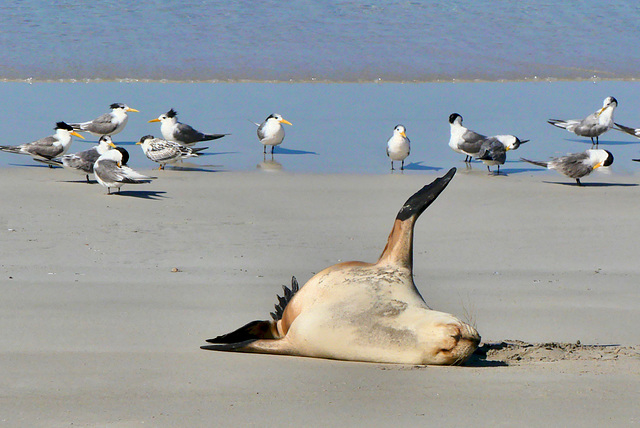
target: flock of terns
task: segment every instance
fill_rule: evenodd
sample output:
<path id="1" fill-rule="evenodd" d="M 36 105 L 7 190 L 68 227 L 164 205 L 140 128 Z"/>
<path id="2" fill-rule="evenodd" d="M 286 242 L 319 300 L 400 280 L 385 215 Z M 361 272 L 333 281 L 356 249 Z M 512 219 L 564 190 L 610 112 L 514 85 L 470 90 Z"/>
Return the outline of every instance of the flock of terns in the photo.
<path id="1" fill-rule="evenodd" d="M 597 168 L 610 166 L 613 162 L 614 158 L 611 152 L 598 148 L 600 135 L 612 128 L 640 138 L 640 128 L 633 128 L 614 123 L 613 114 L 618 103 L 614 97 L 610 96 L 604 99 L 603 106 L 595 112 L 583 119 L 572 119 L 568 120 L 550 119 L 548 123 L 583 137 L 590 137 L 593 146 L 584 152 L 569 154 L 565 156 L 553 158 L 548 161 L 536 161 L 520 158 L 520 160 L 542 167 L 555 170 L 568 177 L 576 180 L 577 185 L 581 185 L 580 179 L 588 175 Z M 491 172 L 490 166 L 497 166 L 496 175 L 500 172 L 499 167 L 506 162 L 506 153 L 517 148 L 529 140 L 521 140 L 513 135 L 504 135 L 486 136 L 470 130 L 462 125 L 462 116 L 456 113 L 449 115 L 450 133 L 449 147 L 458 153 L 465 155 L 465 163 L 469 163 L 474 158 L 481 161 L 487 165 L 487 169 Z M 404 169 L 404 160 L 410 155 L 410 141 L 406 134 L 405 126 L 397 125 L 394 130 L 392 137 L 387 141 L 387 155 L 391 160 L 391 169 L 394 169 L 393 161 L 402 161 L 401 169 Z"/>
<path id="2" fill-rule="evenodd" d="M 122 185 L 146 183 L 155 178 L 138 173 L 126 165 L 130 155 L 125 149 L 114 144 L 111 137 L 124 129 L 128 120 L 128 112 L 139 112 L 123 103 L 113 103 L 110 111 L 91 121 L 69 124 L 62 122 L 56 123 L 55 134 L 36 141 L 15 146 L 0 146 L 0 150 L 11 153 L 30 155 L 35 160 L 54 166 L 61 166 L 84 175 L 89 183 L 89 174 L 93 173 L 100 184 L 111 194 L 111 188 L 117 188 L 119 192 Z M 600 135 L 612 128 L 640 138 L 640 128 L 633 128 L 614 123 L 613 114 L 618 103 L 614 97 L 608 96 L 604 101 L 602 107 L 582 120 L 549 119 L 547 123 L 584 137 L 589 137 L 593 143 L 590 150 L 544 161 L 536 161 L 519 158 L 523 161 L 559 172 L 581 184 L 580 180 L 598 168 L 610 166 L 614 159 L 611 152 L 598 148 Z M 206 134 L 178 121 L 176 111 L 172 109 L 149 122 L 160 122 L 162 139 L 146 134 L 138 142 L 147 158 L 159 164 L 159 169 L 164 169 L 165 165 L 196 156 L 208 147 L 194 147 L 197 143 L 218 139 L 230 134 Z M 500 173 L 500 166 L 506 162 L 506 153 L 527 142 L 513 135 L 502 135 L 486 136 L 470 130 L 462 125 L 462 116 L 456 113 L 449 115 L 450 133 L 449 147 L 464 156 L 467 164 L 474 158 L 483 162 L 491 174 L 490 166 L 497 166 L 496 174 Z M 282 143 L 285 135 L 283 124 L 292 125 L 279 114 L 270 114 L 262 124 L 256 123 L 258 139 L 263 146 L 265 156 L 269 145 L 273 156 L 274 147 Z M 410 142 L 403 125 L 397 125 L 387 143 L 387 155 L 391 161 L 391 169 L 394 170 L 394 161 L 400 161 L 404 170 L 404 160 L 410 155 Z M 85 139 L 79 132 L 86 132 L 99 137 L 98 145 L 87 150 L 72 154 L 66 154 L 73 136 Z"/>
<path id="3" fill-rule="evenodd" d="M 111 194 L 112 187 L 119 189 L 125 184 L 134 184 L 147 183 L 154 178 L 139 173 L 126 165 L 130 155 L 127 150 L 114 144 L 111 137 L 124 129 L 128 120 L 128 112 L 139 112 L 123 103 L 115 103 L 110 106 L 112 112 L 106 113 L 91 121 L 68 124 L 64 122 L 56 122 L 55 134 L 36 141 L 15 146 L 0 146 L 0 150 L 11 153 L 30 155 L 33 159 L 47 164 L 51 167 L 60 166 L 84 175 L 89 183 L 89 174 L 94 174 L 98 183 L 107 188 L 107 194 Z M 196 143 L 218 139 L 230 134 L 206 134 L 178 121 L 176 111 L 172 109 L 149 122 L 161 122 L 161 131 L 163 138 L 156 138 L 152 135 L 145 135 L 136 144 L 141 146 L 144 153 L 149 159 L 159 164 L 159 169 L 164 169 L 165 165 L 177 162 L 196 155 L 209 147 L 195 147 Z M 264 145 L 264 154 L 270 144 L 272 155 L 274 146 L 281 144 L 285 136 L 282 123 L 292 125 L 278 114 L 270 114 L 263 123 L 257 125 L 258 140 Z M 100 137 L 97 145 L 87 150 L 72 154 L 66 154 L 73 136 L 85 139 L 79 132 L 86 132 Z"/>

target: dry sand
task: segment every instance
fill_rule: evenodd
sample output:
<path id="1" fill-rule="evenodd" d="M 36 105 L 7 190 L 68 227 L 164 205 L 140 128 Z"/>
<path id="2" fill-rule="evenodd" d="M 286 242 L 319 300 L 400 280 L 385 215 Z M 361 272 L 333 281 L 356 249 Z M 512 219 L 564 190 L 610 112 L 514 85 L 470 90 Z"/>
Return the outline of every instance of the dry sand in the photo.
<path id="1" fill-rule="evenodd" d="M 198 349 L 205 339 L 227 332 L 251 320 L 267 317 L 281 288 L 294 274 L 302 284 L 320 269 L 343 260 L 375 260 L 383 248 L 395 214 L 407 197 L 436 176 L 432 174 L 356 175 L 313 175 L 262 172 L 224 173 L 166 170 L 152 184 L 125 187 L 120 196 L 106 196 L 103 188 L 64 171 L 37 167 L 0 169 L 1 230 L 0 305 L 0 423 L 10 426 L 424 426 L 627 426 L 640 423 L 640 319 L 638 238 L 640 234 L 640 176 L 595 176 L 583 181 L 590 185 L 578 189 L 562 176 L 521 174 L 489 178 L 481 166 L 472 172 L 462 170 L 416 225 L 415 282 L 430 306 L 473 321 L 486 343 L 466 367 L 411 367 L 274 356 L 208 352 Z"/>

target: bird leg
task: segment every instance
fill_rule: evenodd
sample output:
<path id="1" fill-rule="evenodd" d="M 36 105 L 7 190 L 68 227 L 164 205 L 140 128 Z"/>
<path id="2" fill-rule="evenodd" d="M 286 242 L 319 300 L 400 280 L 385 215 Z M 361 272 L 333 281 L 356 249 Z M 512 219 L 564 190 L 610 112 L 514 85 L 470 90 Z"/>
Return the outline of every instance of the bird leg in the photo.
<path id="1" fill-rule="evenodd" d="M 404 168 L 404 160 L 402 160 L 401 169 L 403 172 Z"/>
<path id="2" fill-rule="evenodd" d="M 86 180 L 89 185 L 90 183 L 89 176 L 87 173 L 86 178 Z"/>
<path id="3" fill-rule="evenodd" d="M 579 178 L 577 178 L 576 181 L 578 186 L 582 186 L 582 185 Z"/>

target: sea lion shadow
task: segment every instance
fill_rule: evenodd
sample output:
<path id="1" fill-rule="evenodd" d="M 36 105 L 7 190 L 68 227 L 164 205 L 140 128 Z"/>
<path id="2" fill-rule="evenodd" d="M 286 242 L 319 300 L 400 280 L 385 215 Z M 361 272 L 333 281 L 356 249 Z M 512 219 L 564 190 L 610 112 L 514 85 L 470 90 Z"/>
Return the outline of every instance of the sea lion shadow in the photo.
<path id="1" fill-rule="evenodd" d="M 510 365 L 507 362 L 499 360 L 487 360 L 487 353 L 489 350 L 496 349 L 500 345 L 492 344 L 484 344 L 481 346 L 479 346 L 469 358 L 468 360 L 463 363 L 463 366 L 468 367 L 480 368 L 487 367 L 506 367 Z"/>
<path id="2" fill-rule="evenodd" d="M 438 171 L 444 168 L 439 167 L 434 167 L 426 165 L 421 165 L 425 162 L 423 161 L 420 161 L 416 162 L 411 162 L 404 166 L 405 171 L 406 170 L 410 170 L 431 171 Z"/>
<path id="3" fill-rule="evenodd" d="M 168 192 L 162 191 L 158 191 L 136 190 L 127 190 L 119 192 L 112 192 L 112 195 L 116 195 L 144 199 L 157 200 L 165 198 L 164 194 Z"/>
<path id="4" fill-rule="evenodd" d="M 591 182 L 581 182 L 581 186 L 578 186 L 576 182 L 565 182 L 547 181 L 543 181 L 543 183 L 561 185 L 565 186 L 580 187 L 636 187 L 640 185 L 636 183 L 613 183 Z"/>

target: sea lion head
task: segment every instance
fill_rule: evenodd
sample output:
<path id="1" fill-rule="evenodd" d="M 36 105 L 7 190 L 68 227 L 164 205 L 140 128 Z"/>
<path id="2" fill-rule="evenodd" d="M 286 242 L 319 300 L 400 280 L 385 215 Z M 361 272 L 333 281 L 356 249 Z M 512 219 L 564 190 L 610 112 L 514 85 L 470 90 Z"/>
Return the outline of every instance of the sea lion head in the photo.
<path id="1" fill-rule="evenodd" d="M 454 365 L 461 364 L 469 358 L 477 348 L 481 338 L 476 329 L 470 325 L 461 321 L 452 315 L 435 311 L 430 311 L 429 318 L 431 318 L 431 322 L 423 327 L 423 331 L 426 335 L 424 359 L 425 364 L 450 365 Z"/>

